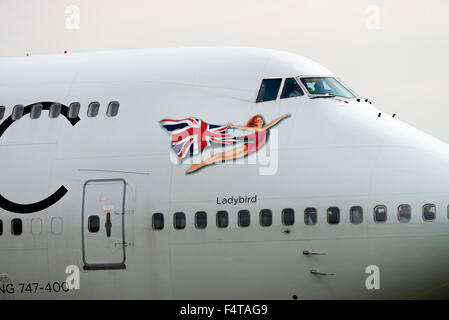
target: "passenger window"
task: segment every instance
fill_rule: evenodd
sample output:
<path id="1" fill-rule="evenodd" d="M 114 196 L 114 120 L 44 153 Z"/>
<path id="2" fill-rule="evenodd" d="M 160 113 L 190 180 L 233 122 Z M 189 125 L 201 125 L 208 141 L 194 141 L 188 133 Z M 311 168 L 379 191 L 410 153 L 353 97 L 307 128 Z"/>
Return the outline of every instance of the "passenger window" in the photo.
<path id="1" fill-rule="evenodd" d="M 248 227 L 250 224 L 250 212 L 247 210 L 240 210 L 238 213 L 238 223 L 240 227 Z"/>
<path id="2" fill-rule="evenodd" d="M 68 117 L 70 118 L 74 118 L 78 117 L 80 110 L 80 103 L 76 102 L 74 102 L 70 104 L 68 112 Z"/>
<path id="3" fill-rule="evenodd" d="M 31 233 L 34 235 L 38 235 L 42 233 L 42 220 L 39 218 L 33 218 L 31 221 Z"/>
<path id="4" fill-rule="evenodd" d="M 178 212 L 174 214 L 174 225 L 175 229 L 184 229 L 186 225 L 186 217 L 184 213 L 182 212 Z"/>
<path id="5" fill-rule="evenodd" d="M 63 231 L 63 221 L 62 217 L 53 217 L 51 220 L 51 232 L 56 235 L 61 234 Z"/>
<path id="6" fill-rule="evenodd" d="M 22 221 L 21 219 L 16 218 L 11 220 L 11 231 L 13 235 L 21 235 L 23 230 Z"/>
<path id="7" fill-rule="evenodd" d="M 435 219 L 436 215 L 436 208 L 434 204 L 425 204 L 423 207 L 423 217 L 424 221 L 432 221 Z"/>
<path id="8" fill-rule="evenodd" d="M 260 222 L 261 226 L 267 227 L 272 225 L 272 211 L 269 209 L 262 209 L 260 212 Z"/>
<path id="9" fill-rule="evenodd" d="M 164 227 L 164 215 L 161 213 L 154 213 L 152 219 L 152 225 L 154 230 L 162 230 Z"/>
<path id="10" fill-rule="evenodd" d="M 299 96 L 303 96 L 305 94 L 304 93 L 297 82 L 294 78 L 287 78 L 284 83 L 284 86 L 280 98 L 282 99 Z"/>
<path id="11" fill-rule="evenodd" d="M 216 219 L 217 227 L 221 228 L 225 228 L 228 227 L 229 221 L 228 216 L 228 212 L 226 211 L 218 211 L 216 215 L 217 221 Z"/>
<path id="12" fill-rule="evenodd" d="M 13 109 L 11 117 L 13 121 L 18 120 L 23 116 L 24 109 L 24 106 L 22 105 L 16 105 Z"/>
<path id="13" fill-rule="evenodd" d="M 30 114 L 30 118 L 33 119 L 37 119 L 41 116 L 42 108 L 43 108 L 42 104 L 36 104 L 32 106 Z"/>
<path id="14" fill-rule="evenodd" d="M 6 108 L 4 107 L 6 106 L 0 106 L 0 120 L 2 120 L 4 116 Z"/>
<path id="15" fill-rule="evenodd" d="M 96 117 L 98 114 L 100 106 L 99 102 L 91 102 L 88 107 L 88 117 Z"/>
<path id="16" fill-rule="evenodd" d="M 295 220 L 294 210 L 290 208 L 285 208 L 287 209 L 283 209 L 282 214 L 282 224 L 288 226 L 290 226 L 294 224 Z"/>
<path id="17" fill-rule="evenodd" d="M 88 221 L 88 228 L 89 232 L 94 233 L 98 232 L 100 229 L 100 220 L 99 216 L 95 215 L 91 215 L 93 216 L 89 216 Z"/>
<path id="18" fill-rule="evenodd" d="M 59 117 L 59 116 L 61 112 L 61 104 L 57 103 L 55 103 L 51 105 L 49 112 L 49 117 L 51 118 L 55 118 Z"/>
<path id="19" fill-rule="evenodd" d="M 256 102 L 262 102 L 267 101 L 276 100 L 280 87 L 282 80 L 283 79 L 264 79 L 261 84 L 260 88 Z"/>
<path id="20" fill-rule="evenodd" d="M 377 222 L 385 222 L 387 219 L 387 210 L 386 206 L 382 205 L 377 205 L 379 206 L 375 206 L 374 211 L 374 221 Z"/>
<path id="21" fill-rule="evenodd" d="M 203 211 L 198 211 L 200 212 L 196 212 L 195 217 L 195 222 L 196 228 L 201 229 L 203 229 L 207 227 L 207 213 Z"/>
<path id="22" fill-rule="evenodd" d="M 304 212 L 304 221 L 306 225 L 315 225 L 317 222 L 317 209 L 315 208 L 309 207 L 311 208 L 306 208 Z"/>
<path id="23" fill-rule="evenodd" d="M 338 207 L 329 207 L 327 210 L 327 219 L 329 224 L 338 224 L 340 221 L 340 211 Z"/>
<path id="24" fill-rule="evenodd" d="M 0 236 L 3 235 L 3 222 L 4 221 L 0 220 Z"/>
<path id="25" fill-rule="evenodd" d="M 114 117 L 118 114 L 119 108 L 119 102 L 115 101 L 109 103 L 107 111 L 107 116 L 110 117 Z"/>
<path id="26" fill-rule="evenodd" d="M 410 205 L 406 204 L 403 204 L 398 207 L 398 221 L 403 223 L 404 222 L 409 222 L 411 218 L 411 209 Z"/>
<path id="27" fill-rule="evenodd" d="M 359 224 L 363 222 L 363 208 L 360 206 L 354 206 L 350 208 L 350 222 L 354 224 Z"/>

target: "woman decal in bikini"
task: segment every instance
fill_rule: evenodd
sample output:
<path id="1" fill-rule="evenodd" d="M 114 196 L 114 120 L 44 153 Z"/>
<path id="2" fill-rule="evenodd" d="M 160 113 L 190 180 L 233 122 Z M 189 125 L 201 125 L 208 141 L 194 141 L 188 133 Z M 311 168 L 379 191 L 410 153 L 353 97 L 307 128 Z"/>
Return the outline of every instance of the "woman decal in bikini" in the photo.
<path id="1" fill-rule="evenodd" d="M 242 130 L 251 131 L 251 134 L 240 137 L 238 137 L 246 142 L 243 145 L 226 152 L 214 155 L 199 164 L 194 164 L 185 172 L 188 174 L 196 171 L 208 165 L 223 161 L 241 158 L 255 152 L 265 144 L 270 128 L 278 124 L 282 120 L 290 116 L 290 114 L 285 114 L 264 127 L 264 120 L 260 115 L 256 115 L 251 118 L 245 126 L 237 126 L 230 123 L 228 125 L 229 128 L 241 129 Z"/>

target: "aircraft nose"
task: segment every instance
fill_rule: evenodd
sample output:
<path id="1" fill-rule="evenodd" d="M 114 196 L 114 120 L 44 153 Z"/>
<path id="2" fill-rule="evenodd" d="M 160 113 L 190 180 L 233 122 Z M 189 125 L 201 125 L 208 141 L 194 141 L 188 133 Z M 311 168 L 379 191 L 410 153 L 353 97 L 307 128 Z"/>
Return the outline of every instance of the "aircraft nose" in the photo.
<path id="1" fill-rule="evenodd" d="M 384 138 L 389 138 L 388 146 L 378 148 L 377 163 L 374 176 L 378 184 L 378 191 L 382 190 L 391 192 L 414 193 L 444 193 L 449 192 L 449 145 L 442 141 L 409 125 L 395 120 L 390 116 L 389 125 L 381 129 L 390 131 Z"/>

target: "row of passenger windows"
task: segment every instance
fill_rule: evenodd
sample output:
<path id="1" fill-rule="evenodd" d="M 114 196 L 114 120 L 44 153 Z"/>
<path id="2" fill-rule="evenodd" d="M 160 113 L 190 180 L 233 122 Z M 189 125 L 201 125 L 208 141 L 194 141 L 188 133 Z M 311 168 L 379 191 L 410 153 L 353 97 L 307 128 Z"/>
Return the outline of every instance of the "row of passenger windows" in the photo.
<path id="1" fill-rule="evenodd" d="M 261 85 L 256 102 L 260 102 L 276 100 L 277 98 L 282 81 L 279 77 L 278 79 L 264 79 L 261 84 Z M 302 96 L 305 94 L 297 82 L 295 78 L 288 78 L 284 80 L 284 85 L 279 99 L 284 99 L 293 97 Z"/>
<path id="2" fill-rule="evenodd" d="M 58 235 L 62 233 L 63 229 L 63 221 L 62 217 L 52 217 L 51 222 L 49 228 L 52 234 Z M 24 229 L 23 226 L 23 220 L 19 218 L 15 218 L 10 221 L 11 234 L 17 236 L 22 235 Z M 43 221 L 39 218 L 34 218 L 30 220 L 30 230 L 33 235 L 37 235 L 42 233 L 43 227 Z M 4 229 L 6 229 L 6 223 L 4 224 L 3 220 L 0 219 L 0 236 L 4 235 Z"/>
<path id="3" fill-rule="evenodd" d="M 68 118 L 77 118 L 80 112 L 81 106 L 80 102 L 74 102 L 69 105 L 67 114 Z M 113 101 L 108 104 L 106 112 L 107 117 L 113 117 L 117 116 L 119 109 L 120 105 L 118 101 Z M 88 105 L 87 116 L 90 117 L 95 117 L 99 114 L 100 106 L 100 102 L 92 102 Z M 53 103 L 49 110 L 49 118 L 58 118 L 61 113 L 62 105 L 59 103 Z M 41 116 L 43 108 L 43 104 L 36 104 L 31 107 L 30 116 L 31 119 L 37 119 Z M 16 105 L 13 109 L 11 115 L 12 120 L 18 120 L 23 117 L 24 109 L 24 105 Z M 6 106 L 0 106 L 0 121 L 5 115 Z"/>
<path id="4" fill-rule="evenodd" d="M 350 222 L 354 224 L 359 224 L 363 222 L 363 208 L 360 206 L 352 206 L 349 213 Z M 399 222 L 409 222 L 411 219 L 411 207 L 407 204 L 403 204 L 398 207 L 397 217 Z M 424 221 L 433 221 L 436 217 L 436 208 L 434 204 L 425 204 L 422 208 L 422 217 Z M 317 224 L 317 209 L 312 207 L 304 209 L 304 223 L 307 225 L 313 225 Z M 287 208 L 282 210 L 282 224 L 289 227 L 295 223 L 295 209 Z M 259 214 L 259 221 L 260 225 L 266 227 L 271 226 L 273 221 L 272 212 L 270 209 L 262 209 Z M 340 209 L 337 207 L 329 207 L 327 210 L 327 222 L 330 224 L 338 224 L 340 221 Z M 383 205 L 379 205 L 374 208 L 374 221 L 381 223 L 387 221 L 387 208 Z M 227 211 L 221 210 L 216 213 L 216 224 L 218 228 L 226 228 L 229 224 L 229 215 Z M 199 229 L 203 229 L 207 227 L 207 213 L 203 211 L 199 211 L 195 213 L 195 227 Z M 248 227 L 250 224 L 250 211 L 241 209 L 238 213 L 238 223 L 239 227 Z M 186 226 L 186 215 L 182 212 L 176 212 L 174 215 L 174 225 L 175 229 L 184 229 Z M 153 229 L 161 231 L 164 227 L 164 215 L 161 213 L 153 213 L 152 220 Z M 22 219 L 16 218 L 11 220 L 11 234 L 16 235 L 21 235 L 23 231 Z M 98 216 L 89 217 L 88 226 L 90 232 L 98 232 L 100 223 Z M 59 234 L 62 230 L 62 219 L 57 217 L 52 219 L 51 227 L 52 233 Z M 0 236 L 3 235 L 3 221 L 0 219 Z M 40 219 L 33 219 L 40 221 L 40 225 L 42 226 Z M 448 208 L 448 219 L 449 217 L 449 206 Z"/>
<path id="5" fill-rule="evenodd" d="M 364 214 L 362 206 L 352 206 L 349 211 L 349 219 L 352 224 L 359 224 L 363 222 Z M 398 207 L 397 217 L 398 221 L 403 223 L 411 221 L 411 207 L 407 204 L 403 204 Z M 387 207 L 383 205 L 379 205 L 374 207 L 374 212 L 373 216 L 374 222 L 382 223 L 387 221 Z M 425 204 L 422 208 L 422 217 L 424 221 L 433 221 L 436 217 L 436 208 L 434 204 Z M 266 227 L 271 226 L 273 221 L 272 212 L 270 209 L 262 209 L 259 214 L 259 225 Z M 304 209 L 304 223 L 307 225 L 313 225 L 317 224 L 317 209 L 312 207 Z M 287 208 L 282 210 L 282 224 L 289 227 L 295 223 L 295 209 Z M 330 224 L 338 224 L 340 221 L 340 211 L 339 207 L 329 207 L 327 210 L 327 222 Z M 218 211 L 216 214 L 216 226 L 219 228 L 226 228 L 229 224 L 229 215 L 227 211 Z M 238 227 L 248 227 L 250 224 L 250 212 L 247 210 L 240 210 L 237 215 Z M 195 227 L 199 229 L 203 229 L 207 227 L 207 213 L 203 211 L 199 211 L 195 213 Z M 176 212 L 173 217 L 174 229 L 184 229 L 186 226 L 186 215 L 182 212 Z M 154 230 L 162 230 L 164 227 L 164 214 L 160 213 L 154 213 L 152 217 L 152 225 Z M 449 217 L 449 206 L 448 208 L 448 219 Z"/>

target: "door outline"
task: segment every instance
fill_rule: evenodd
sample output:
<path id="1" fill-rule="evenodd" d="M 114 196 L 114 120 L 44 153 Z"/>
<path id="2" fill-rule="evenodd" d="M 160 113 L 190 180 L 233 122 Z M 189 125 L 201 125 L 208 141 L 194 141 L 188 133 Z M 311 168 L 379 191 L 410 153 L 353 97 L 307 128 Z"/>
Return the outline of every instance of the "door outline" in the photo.
<path id="1" fill-rule="evenodd" d="M 83 266 L 83 270 L 101 270 L 122 269 L 126 269 L 126 257 L 125 234 L 125 209 L 126 189 L 127 183 L 125 179 L 119 178 L 115 178 L 113 179 L 90 179 L 85 182 L 83 186 L 82 212 L 81 219 L 82 250 Z M 84 223 L 86 187 L 89 183 L 93 183 L 94 182 L 123 182 L 123 191 L 122 206 L 121 210 L 122 214 L 122 233 L 123 255 L 123 261 L 116 263 L 87 263 L 85 254 Z"/>

